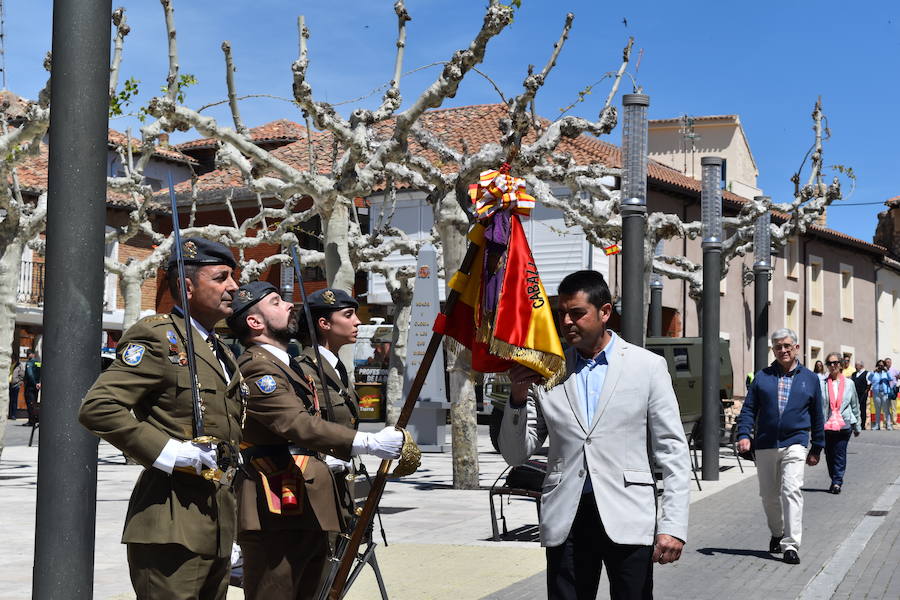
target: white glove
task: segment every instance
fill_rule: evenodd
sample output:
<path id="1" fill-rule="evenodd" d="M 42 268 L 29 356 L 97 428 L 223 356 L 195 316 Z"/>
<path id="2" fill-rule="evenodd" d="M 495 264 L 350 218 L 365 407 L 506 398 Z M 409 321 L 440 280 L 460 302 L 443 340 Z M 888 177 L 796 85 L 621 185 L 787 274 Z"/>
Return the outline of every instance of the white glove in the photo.
<path id="1" fill-rule="evenodd" d="M 214 469 L 218 468 L 216 456 L 216 450 L 209 444 L 197 444 L 189 441 L 185 441 L 179 446 L 174 465 L 176 467 L 189 467 L 194 468 L 197 474 L 200 474 L 204 466 L 210 469 Z"/>
<path id="2" fill-rule="evenodd" d="M 357 432 L 352 445 L 352 455 L 366 454 L 370 454 L 382 459 L 393 460 L 399 458 L 404 439 L 403 432 L 393 427 L 387 427 L 375 434 L 363 432 Z"/>
<path id="3" fill-rule="evenodd" d="M 344 461 L 335 457 L 329 455 L 325 455 L 324 461 L 332 472 L 337 473 L 341 473 L 350 469 L 352 463 L 348 461 Z"/>

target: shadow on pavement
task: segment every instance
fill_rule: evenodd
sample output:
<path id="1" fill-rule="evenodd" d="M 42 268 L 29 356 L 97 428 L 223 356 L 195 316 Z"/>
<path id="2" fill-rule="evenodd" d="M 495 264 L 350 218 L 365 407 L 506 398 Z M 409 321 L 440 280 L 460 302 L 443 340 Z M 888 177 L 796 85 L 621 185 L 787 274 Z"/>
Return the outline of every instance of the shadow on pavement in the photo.
<path id="1" fill-rule="evenodd" d="M 707 556 L 711 556 L 717 554 L 724 554 L 738 556 L 752 556 L 767 560 L 782 562 L 782 559 L 762 550 L 728 548 L 710 547 L 696 549 L 696 551 Z"/>
<path id="2" fill-rule="evenodd" d="M 532 542 L 540 542 L 540 534 L 539 525 L 535 524 L 528 524 L 500 533 L 499 537 L 499 541 Z M 491 537 L 483 539 L 485 541 L 496 541 Z"/>

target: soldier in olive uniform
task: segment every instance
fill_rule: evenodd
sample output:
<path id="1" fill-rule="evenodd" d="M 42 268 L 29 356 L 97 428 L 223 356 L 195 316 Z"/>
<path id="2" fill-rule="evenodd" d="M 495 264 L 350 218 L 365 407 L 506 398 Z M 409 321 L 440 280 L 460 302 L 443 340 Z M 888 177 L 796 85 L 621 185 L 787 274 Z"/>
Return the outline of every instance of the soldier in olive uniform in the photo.
<path id="1" fill-rule="evenodd" d="M 138 599 L 225 599 L 230 571 L 230 555 L 235 532 L 236 505 L 232 489 L 201 477 L 201 470 L 217 468 L 216 449 L 209 444 L 193 443 L 192 384 L 187 365 L 186 336 L 192 334 L 206 435 L 239 444 L 246 391 L 233 356 L 212 332 L 217 321 L 231 314 L 232 296 L 238 287 L 231 274 L 236 264 L 230 250 L 222 244 L 197 238 L 182 240 L 187 290 L 193 327 L 186 326 L 182 311 L 177 305 L 172 313 L 146 317 L 127 330 L 118 345 L 116 360 L 98 378 L 84 399 L 78 418 L 83 425 L 144 466 L 129 503 L 122 540 L 126 545 L 131 578 Z M 181 298 L 174 252 L 168 266 L 168 283 L 174 298 Z"/>
<path id="2" fill-rule="evenodd" d="M 272 284 L 256 280 L 239 288 L 228 324 L 247 349 L 237 362 L 250 389 L 242 447 L 250 475 L 238 484 L 238 538 L 244 557 L 244 589 L 246 599 L 287 600 L 314 598 L 328 554 L 328 532 L 338 532 L 344 527 L 344 509 L 338 500 L 346 495 L 344 476 L 347 463 L 353 455 L 367 453 L 391 460 L 399 456 L 404 434 L 392 427 L 375 434 L 355 432 L 355 406 L 344 385 L 331 390 L 333 414 L 329 414 L 322 394 L 314 388 L 318 377 L 308 374 L 288 355 L 287 346 L 298 330 L 292 303 L 283 301 Z M 347 332 L 355 330 L 354 316 L 348 317 Z M 341 474 L 336 481 L 333 471 Z"/>

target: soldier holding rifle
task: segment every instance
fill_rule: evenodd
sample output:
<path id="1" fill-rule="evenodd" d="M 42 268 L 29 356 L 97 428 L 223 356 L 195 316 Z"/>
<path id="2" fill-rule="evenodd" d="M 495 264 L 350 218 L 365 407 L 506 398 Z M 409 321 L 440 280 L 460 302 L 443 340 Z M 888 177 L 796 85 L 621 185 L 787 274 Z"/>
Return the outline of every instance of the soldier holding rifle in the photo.
<path id="1" fill-rule="evenodd" d="M 344 291 L 328 289 L 312 293 L 305 304 L 313 320 L 303 320 L 320 347 L 309 347 L 299 361 L 290 358 L 286 346 L 297 333 L 297 319 L 292 304 L 281 299 L 274 285 L 256 280 L 239 288 L 228 323 L 246 349 L 238 363 L 250 389 L 242 453 L 248 466 L 248 477 L 239 482 L 239 541 L 244 555 L 244 589 L 246 598 L 273 600 L 314 599 L 329 551 L 328 532 L 342 532 L 353 503 L 347 480 L 350 456 L 366 453 L 385 459 L 397 459 L 404 440 L 403 432 L 391 427 L 374 434 L 357 432 L 357 402 L 336 353 L 341 346 L 355 341 L 359 320 L 355 313 L 357 302 Z"/>
<path id="2" fill-rule="evenodd" d="M 225 599 L 227 589 L 236 513 L 235 495 L 220 471 L 228 450 L 240 442 L 244 400 L 247 392 L 233 356 L 212 332 L 216 323 L 232 313 L 232 298 L 238 287 L 231 274 L 236 265 L 231 250 L 219 243 L 196 238 L 179 242 L 168 263 L 168 284 L 174 298 L 187 298 L 187 312 L 194 326 L 186 325 L 184 300 L 177 301 L 172 313 L 146 317 L 130 328 L 119 342 L 115 361 L 100 375 L 84 399 L 79 416 L 80 423 L 145 467 L 132 492 L 121 542 L 126 543 L 131 579 L 138 599 Z M 182 253 L 184 278 L 180 280 L 176 255 Z"/>

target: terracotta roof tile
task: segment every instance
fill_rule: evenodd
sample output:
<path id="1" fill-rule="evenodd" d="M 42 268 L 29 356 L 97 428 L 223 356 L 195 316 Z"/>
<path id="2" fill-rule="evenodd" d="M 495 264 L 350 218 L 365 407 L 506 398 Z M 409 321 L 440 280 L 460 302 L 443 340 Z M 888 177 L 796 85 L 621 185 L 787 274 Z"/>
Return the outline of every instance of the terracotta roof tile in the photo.
<path id="1" fill-rule="evenodd" d="M 39 155 L 27 157 L 16 165 L 16 173 L 18 177 L 20 186 L 24 192 L 37 196 L 46 190 L 49 168 L 49 146 L 41 141 Z M 107 191 L 107 206 L 125 208 L 134 208 L 135 204 L 129 195 L 117 192 Z M 164 205 L 163 207 L 154 207 L 153 212 L 168 212 Z"/>
<path id="2" fill-rule="evenodd" d="M 183 153 L 171 146 L 156 146 L 154 152 L 154 156 L 164 159 L 190 165 L 198 165 L 199 163 L 193 158 Z M 110 146 L 126 146 L 129 141 L 125 134 L 109 128 L 108 133 L 109 142 Z M 134 153 L 141 149 L 141 141 L 133 137 L 129 139 Z"/>
<path id="3" fill-rule="evenodd" d="M 250 128 L 251 139 L 259 145 L 267 145 L 272 142 L 282 142 L 289 143 L 304 139 L 306 135 L 306 128 L 298 123 L 285 119 L 279 119 L 254 128 Z M 182 151 L 216 147 L 216 141 L 212 138 L 203 138 L 178 144 L 175 148 Z"/>
<path id="4" fill-rule="evenodd" d="M 717 115 L 695 116 L 687 116 L 695 122 L 714 121 L 726 121 L 739 122 L 739 116 L 734 114 L 729 115 Z M 651 119 L 647 122 L 653 124 L 680 123 L 683 117 L 676 117 L 661 119 Z"/>

